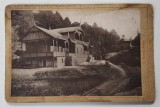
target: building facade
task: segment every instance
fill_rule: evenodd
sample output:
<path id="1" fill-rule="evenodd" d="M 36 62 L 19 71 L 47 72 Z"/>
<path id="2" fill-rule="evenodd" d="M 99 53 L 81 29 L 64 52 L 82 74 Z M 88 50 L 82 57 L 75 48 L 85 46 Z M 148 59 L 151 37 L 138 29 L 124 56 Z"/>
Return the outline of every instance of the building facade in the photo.
<path id="1" fill-rule="evenodd" d="M 121 50 L 131 49 L 133 47 L 132 43 L 132 39 L 126 39 L 124 35 L 122 35 L 122 37 L 119 42 L 118 44 L 118 48 Z"/>
<path id="2" fill-rule="evenodd" d="M 63 67 L 67 65 L 66 62 L 66 58 L 69 58 L 72 66 L 77 65 L 81 63 L 86 62 L 87 58 L 91 59 L 89 61 L 95 60 L 94 59 L 91 54 L 90 56 L 89 50 L 92 51 L 92 49 L 89 43 L 90 42 L 84 42 L 83 39 L 85 34 L 80 26 L 76 27 L 72 27 L 53 29 L 45 29 L 38 26 L 34 25 L 24 36 L 21 40 L 22 48 L 23 53 L 21 57 L 23 60 L 23 65 L 28 65 L 36 67 Z"/>

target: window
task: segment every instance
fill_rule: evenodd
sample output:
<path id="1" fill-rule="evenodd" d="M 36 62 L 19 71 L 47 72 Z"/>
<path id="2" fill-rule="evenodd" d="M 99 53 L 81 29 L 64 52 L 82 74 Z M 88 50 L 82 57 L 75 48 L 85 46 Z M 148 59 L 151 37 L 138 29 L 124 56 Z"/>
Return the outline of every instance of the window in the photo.
<path id="1" fill-rule="evenodd" d="M 63 57 L 62 59 L 62 64 L 63 62 Z"/>

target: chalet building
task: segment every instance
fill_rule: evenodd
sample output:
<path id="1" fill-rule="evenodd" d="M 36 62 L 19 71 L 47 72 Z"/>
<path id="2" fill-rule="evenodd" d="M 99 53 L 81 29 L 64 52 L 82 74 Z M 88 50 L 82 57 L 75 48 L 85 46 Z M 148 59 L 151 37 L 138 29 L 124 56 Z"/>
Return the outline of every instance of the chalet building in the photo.
<path id="1" fill-rule="evenodd" d="M 89 50 L 92 51 L 92 48 L 90 48 L 89 42 L 85 42 L 83 41 L 84 35 L 84 33 L 81 27 L 80 26 L 76 27 L 70 27 L 54 29 L 45 29 L 38 26 L 34 25 L 24 36 L 21 40 L 22 45 L 22 49 L 23 53 L 21 57 L 23 60 L 23 64 L 26 65 L 30 65 L 36 67 L 63 67 L 67 65 L 65 63 L 66 57 L 69 57 L 71 61 L 71 65 L 76 65 L 86 61 L 88 57 L 89 58 L 91 62 L 94 59 L 91 54 L 90 56 Z"/>
<path id="2" fill-rule="evenodd" d="M 118 45 L 119 49 L 123 50 L 132 48 L 133 47 L 132 44 L 132 40 L 130 38 L 129 40 L 124 37 L 126 36 L 122 35 L 122 37 L 119 42 Z"/>

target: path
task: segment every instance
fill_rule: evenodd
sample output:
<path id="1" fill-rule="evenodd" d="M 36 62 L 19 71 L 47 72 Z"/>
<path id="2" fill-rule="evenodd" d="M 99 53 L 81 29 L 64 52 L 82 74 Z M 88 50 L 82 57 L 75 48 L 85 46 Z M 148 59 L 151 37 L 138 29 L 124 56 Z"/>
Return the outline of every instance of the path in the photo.
<path id="1" fill-rule="evenodd" d="M 117 69 L 122 76 L 126 76 L 126 74 L 124 70 L 116 65 L 108 61 L 105 63 L 107 63 L 113 68 Z"/>
<path id="2" fill-rule="evenodd" d="M 114 64 L 108 61 L 105 63 L 107 63 L 111 66 L 110 67 L 117 69 L 118 73 L 122 74 L 121 75 L 121 76 L 115 78 L 117 79 L 112 79 L 112 77 L 111 77 L 99 85 L 92 89 L 84 93 L 83 95 L 87 96 L 102 95 L 106 95 L 104 96 L 108 95 L 112 95 L 116 89 L 117 90 L 122 84 L 128 83 L 129 79 L 124 79 L 123 77 L 127 76 L 126 75 L 125 71 L 121 68 Z M 112 76 L 114 76 L 113 74 Z"/>

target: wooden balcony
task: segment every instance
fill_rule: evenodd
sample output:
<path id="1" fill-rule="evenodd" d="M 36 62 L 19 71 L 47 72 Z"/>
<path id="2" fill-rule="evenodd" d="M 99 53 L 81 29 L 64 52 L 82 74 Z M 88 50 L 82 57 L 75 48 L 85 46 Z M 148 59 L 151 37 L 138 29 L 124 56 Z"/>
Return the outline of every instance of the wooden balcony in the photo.
<path id="1" fill-rule="evenodd" d="M 46 52 L 32 53 L 25 53 L 24 51 L 23 56 L 24 58 L 35 57 L 42 57 L 53 56 L 53 52 Z"/>
<path id="2" fill-rule="evenodd" d="M 65 56 L 65 52 L 46 52 L 32 53 L 28 53 L 24 52 L 23 55 L 24 58 L 28 58 L 37 57 L 44 57 L 55 56 L 53 57 L 61 56 Z"/>
<path id="3" fill-rule="evenodd" d="M 54 57 L 59 56 L 65 56 L 65 52 L 54 52 Z"/>

